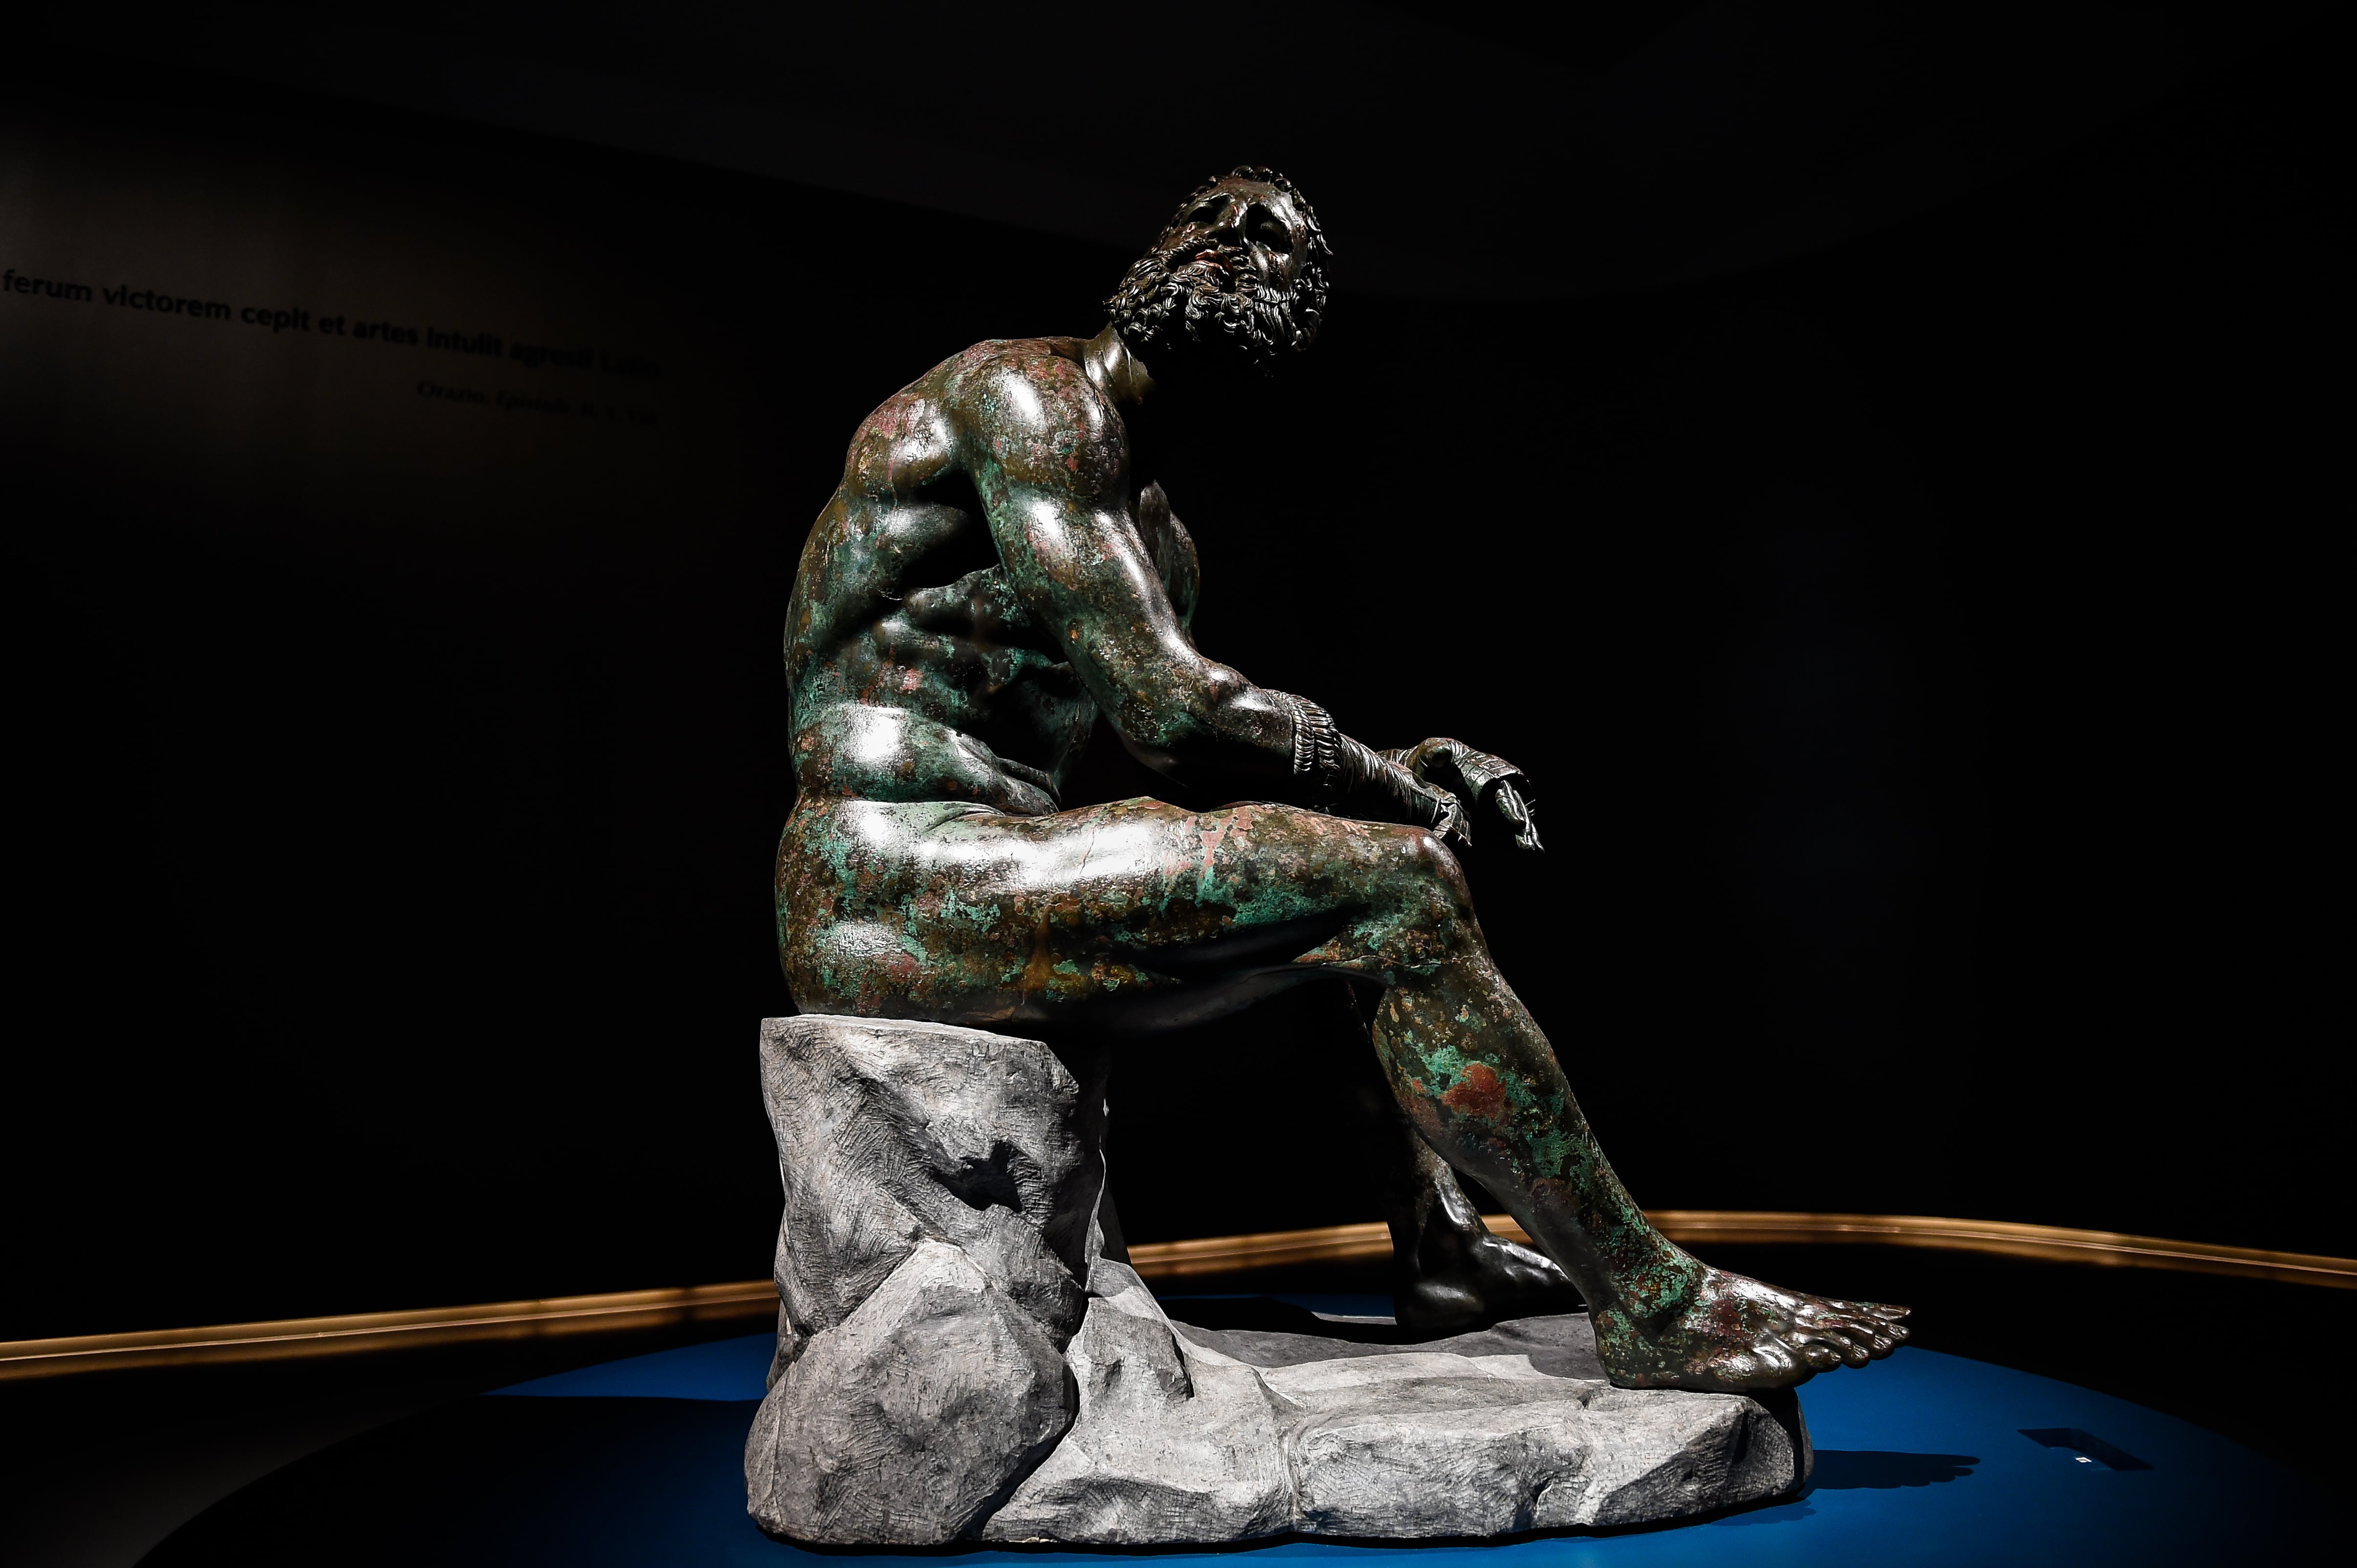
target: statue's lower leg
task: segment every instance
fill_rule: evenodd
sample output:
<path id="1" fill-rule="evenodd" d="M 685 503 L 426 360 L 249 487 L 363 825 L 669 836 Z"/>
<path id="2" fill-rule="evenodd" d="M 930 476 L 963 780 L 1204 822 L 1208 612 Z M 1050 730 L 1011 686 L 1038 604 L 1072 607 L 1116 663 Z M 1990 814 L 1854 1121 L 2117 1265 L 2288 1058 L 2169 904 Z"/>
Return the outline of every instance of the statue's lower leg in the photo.
<path id="1" fill-rule="evenodd" d="M 1400 1105 L 1426 1142 L 1491 1190 L 1573 1281 L 1590 1305 L 1600 1355 L 1614 1381 L 1624 1386 L 1749 1391 L 1792 1386 L 1820 1371 L 1888 1354 L 1906 1335 L 1903 1308 L 1831 1300 L 1778 1289 L 1702 1263 L 1655 1230 L 1615 1176 L 1588 1127 L 1553 1050 L 1474 938 L 1440 961 L 1395 975 L 1373 1010 L 1374 1044 Z"/>
<path id="2" fill-rule="evenodd" d="M 1366 1164 L 1394 1243 L 1392 1292 L 1396 1317 L 1405 1326 L 1437 1336 L 1466 1332 L 1515 1318 L 1578 1311 L 1583 1302 L 1561 1269 L 1542 1253 L 1492 1234 L 1451 1168 L 1415 1130 L 1366 1053 L 1367 1026 L 1359 998 L 1344 987 L 1340 998 L 1358 1044 L 1352 1061 L 1340 1070 L 1357 1077 L 1352 1096 L 1363 1132 Z"/>

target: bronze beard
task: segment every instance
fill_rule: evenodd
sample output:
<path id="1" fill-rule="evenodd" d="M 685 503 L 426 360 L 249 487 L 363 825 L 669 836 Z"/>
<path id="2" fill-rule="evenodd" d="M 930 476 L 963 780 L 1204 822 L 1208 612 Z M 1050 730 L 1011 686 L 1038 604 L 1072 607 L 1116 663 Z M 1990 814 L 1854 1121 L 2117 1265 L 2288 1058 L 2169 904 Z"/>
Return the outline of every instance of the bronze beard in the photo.
<path id="1" fill-rule="evenodd" d="M 1290 291 L 1271 290 L 1262 283 L 1242 251 L 1222 250 L 1217 262 L 1194 259 L 1203 247 L 1179 242 L 1175 224 L 1127 271 L 1114 295 L 1104 302 L 1112 322 L 1125 343 L 1142 357 L 1165 356 L 1266 370 L 1286 351 L 1306 351 L 1318 335 L 1324 300 L 1322 272 L 1316 256 L 1307 259 L 1301 281 Z"/>

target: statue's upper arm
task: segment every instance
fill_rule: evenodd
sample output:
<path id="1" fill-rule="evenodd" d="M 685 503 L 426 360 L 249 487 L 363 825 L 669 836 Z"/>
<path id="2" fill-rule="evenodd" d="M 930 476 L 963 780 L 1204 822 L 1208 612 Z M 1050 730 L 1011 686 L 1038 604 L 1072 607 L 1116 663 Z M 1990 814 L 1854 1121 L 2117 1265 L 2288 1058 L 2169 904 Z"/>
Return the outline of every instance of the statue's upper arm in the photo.
<path id="1" fill-rule="evenodd" d="M 975 482 L 1011 584 L 1043 627 L 1051 628 L 1086 681 L 1094 676 L 1132 690 L 1176 647 L 1187 650 L 1183 628 L 1159 568 L 1130 510 L 1125 433 L 1110 405 L 1073 361 L 1044 353 L 990 361 L 967 373 L 954 401 Z"/>

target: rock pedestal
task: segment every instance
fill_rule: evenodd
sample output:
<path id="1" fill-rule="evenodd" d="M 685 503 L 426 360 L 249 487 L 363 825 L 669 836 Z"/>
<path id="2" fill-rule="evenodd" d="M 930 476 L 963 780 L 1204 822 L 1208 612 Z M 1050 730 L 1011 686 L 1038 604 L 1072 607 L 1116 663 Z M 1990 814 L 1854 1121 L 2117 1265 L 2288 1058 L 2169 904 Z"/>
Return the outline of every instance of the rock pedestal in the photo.
<path id="1" fill-rule="evenodd" d="M 1531 1319 L 1432 1343 L 1403 1344 L 1380 1326 L 1200 1326 L 1169 1318 L 1125 1263 L 1103 1252 L 1102 1107 L 1085 1105 L 1079 1082 L 1043 1044 L 950 1026 L 807 1015 L 764 1024 L 761 1069 L 786 1198 L 775 1263 L 780 1303 L 779 1349 L 746 1452 L 749 1512 L 771 1534 L 814 1543 L 920 1545 L 964 1539 L 1116 1545 L 1225 1541 L 1293 1532 L 1362 1538 L 1459 1536 L 1661 1521 L 1774 1498 L 1804 1480 L 1810 1454 L 1796 1401 L 1611 1388 L 1583 1316 Z"/>

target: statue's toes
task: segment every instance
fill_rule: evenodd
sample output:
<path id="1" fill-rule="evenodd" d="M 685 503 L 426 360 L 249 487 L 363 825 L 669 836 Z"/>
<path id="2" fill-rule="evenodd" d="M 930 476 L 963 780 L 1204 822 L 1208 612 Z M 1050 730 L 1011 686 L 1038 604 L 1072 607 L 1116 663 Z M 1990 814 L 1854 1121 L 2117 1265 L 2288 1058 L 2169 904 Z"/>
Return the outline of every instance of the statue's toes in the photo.
<path id="1" fill-rule="evenodd" d="M 1802 1361 L 1813 1371 L 1829 1371 L 1840 1366 L 1845 1359 L 1843 1353 L 1827 1338 L 1810 1338 L 1800 1342 L 1798 1348 Z"/>
<path id="2" fill-rule="evenodd" d="M 1818 1360 L 1823 1348 L 1808 1341 L 1789 1341 L 1770 1332 L 1742 1359 L 1750 1362 L 1747 1382 L 1753 1386 L 1779 1386 L 1837 1364 L 1837 1359 Z"/>
<path id="3" fill-rule="evenodd" d="M 1832 1298 L 1813 1298 L 1811 1305 L 1813 1311 L 1837 1318 L 1857 1320 L 1879 1319 L 1886 1316 L 1886 1309 L 1874 1303 Z"/>
<path id="4" fill-rule="evenodd" d="M 1909 1337 L 1910 1330 L 1901 1323 L 1884 1317 L 1871 1316 L 1839 1321 L 1830 1325 L 1852 1337 L 1872 1345 L 1876 1356 L 1887 1354 Z"/>
<path id="5" fill-rule="evenodd" d="M 1849 1366 L 1859 1367 L 1890 1353 L 1905 1337 L 1905 1332 L 1880 1319 L 1860 1320 L 1823 1319 L 1810 1326 L 1809 1332 L 1836 1348 Z"/>

